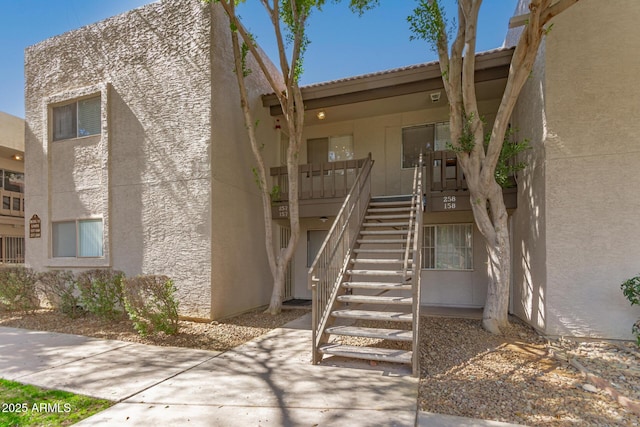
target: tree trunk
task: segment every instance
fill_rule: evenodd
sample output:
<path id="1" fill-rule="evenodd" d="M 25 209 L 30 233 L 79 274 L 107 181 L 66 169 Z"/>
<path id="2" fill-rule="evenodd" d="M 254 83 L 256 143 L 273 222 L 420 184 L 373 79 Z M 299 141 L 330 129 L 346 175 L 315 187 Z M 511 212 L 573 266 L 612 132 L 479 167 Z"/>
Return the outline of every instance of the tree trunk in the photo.
<path id="1" fill-rule="evenodd" d="M 265 311 L 270 314 L 275 315 L 281 312 L 284 293 L 285 282 L 287 266 L 288 262 L 284 260 L 281 255 L 278 260 L 276 271 L 274 275 L 274 283 L 270 303 L 268 309 Z"/>
<path id="2" fill-rule="evenodd" d="M 501 187 L 495 182 L 488 199 L 492 218 L 493 232 L 492 239 L 486 239 L 486 245 L 488 257 L 488 267 L 489 277 L 486 301 L 483 314 L 483 327 L 491 333 L 498 334 L 508 325 L 508 316 L 511 270 L 511 250 L 508 223 L 508 216 L 504 202 Z"/>

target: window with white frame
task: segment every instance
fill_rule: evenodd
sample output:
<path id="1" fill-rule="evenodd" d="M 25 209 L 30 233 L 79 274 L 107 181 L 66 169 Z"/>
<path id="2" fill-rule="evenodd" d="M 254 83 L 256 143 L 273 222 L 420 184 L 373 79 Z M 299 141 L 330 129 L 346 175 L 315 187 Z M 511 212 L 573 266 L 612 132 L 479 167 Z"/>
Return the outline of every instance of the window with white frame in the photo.
<path id="1" fill-rule="evenodd" d="M 402 168 L 412 168 L 417 165 L 420 153 L 424 154 L 429 151 L 442 151 L 447 150 L 447 143 L 450 142 L 449 122 L 442 122 L 408 127 L 402 129 Z"/>
<path id="2" fill-rule="evenodd" d="M 103 257 L 103 219 L 87 219 L 83 220 L 52 222 L 52 251 L 53 257 Z"/>
<path id="3" fill-rule="evenodd" d="M 423 269 L 456 270 L 469 270 L 473 269 L 473 228 L 471 224 L 450 224 L 446 225 L 424 225 L 424 237 L 422 251 L 423 265 Z"/>
<path id="4" fill-rule="evenodd" d="M 53 107 L 52 112 L 52 119 L 53 141 L 76 138 L 93 135 L 97 135 L 101 133 L 101 96 L 96 96 L 76 101 L 62 106 Z"/>

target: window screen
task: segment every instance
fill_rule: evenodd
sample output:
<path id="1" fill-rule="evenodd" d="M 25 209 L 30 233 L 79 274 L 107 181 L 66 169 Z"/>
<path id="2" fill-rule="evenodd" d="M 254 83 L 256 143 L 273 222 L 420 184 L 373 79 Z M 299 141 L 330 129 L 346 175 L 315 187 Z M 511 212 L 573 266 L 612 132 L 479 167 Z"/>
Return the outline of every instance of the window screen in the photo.
<path id="1" fill-rule="evenodd" d="M 97 220 L 83 220 L 78 222 L 78 226 L 79 240 L 78 238 L 79 249 L 78 256 L 83 257 L 99 257 L 103 256 L 103 221 L 99 219 Z"/>

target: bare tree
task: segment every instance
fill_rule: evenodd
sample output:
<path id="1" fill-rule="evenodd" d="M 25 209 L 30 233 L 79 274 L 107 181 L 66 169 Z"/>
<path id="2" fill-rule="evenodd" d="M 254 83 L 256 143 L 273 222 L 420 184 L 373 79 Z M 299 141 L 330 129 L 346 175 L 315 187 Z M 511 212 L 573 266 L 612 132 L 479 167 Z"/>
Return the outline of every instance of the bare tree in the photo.
<path id="1" fill-rule="evenodd" d="M 469 190 L 474 219 L 485 240 L 489 265 L 489 281 L 483 317 L 483 327 L 496 335 L 508 324 L 508 309 L 511 266 L 511 253 L 508 224 L 508 214 L 505 206 L 502 189 L 496 180 L 495 174 L 511 115 L 521 90 L 531 72 L 543 37 L 551 28 L 546 26 L 552 18 L 580 0 L 530 0 L 529 14 L 513 55 L 505 89 L 488 140 L 485 145 L 485 125 L 479 113 L 474 82 L 477 23 L 481 0 L 457 0 L 457 26 L 455 36 L 450 44 L 444 12 L 438 0 L 420 0 L 419 5 L 408 19 L 415 37 L 427 40 L 438 53 L 444 87 L 449 100 L 451 143 L 457 154 L 458 162 L 464 172 Z"/>

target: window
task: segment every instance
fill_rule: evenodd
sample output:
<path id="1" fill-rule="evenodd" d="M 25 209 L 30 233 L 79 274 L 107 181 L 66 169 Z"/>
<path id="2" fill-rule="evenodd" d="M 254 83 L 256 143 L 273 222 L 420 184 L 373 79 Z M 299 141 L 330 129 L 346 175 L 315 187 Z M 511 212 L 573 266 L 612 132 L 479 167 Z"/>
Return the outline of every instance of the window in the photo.
<path id="1" fill-rule="evenodd" d="M 443 122 L 441 123 L 429 124 L 404 128 L 402 130 L 402 168 L 412 168 L 418 164 L 419 155 L 428 151 L 442 151 L 447 150 L 447 143 L 450 141 L 449 122 Z"/>
<path id="2" fill-rule="evenodd" d="M 69 104 L 53 108 L 52 112 L 53 126 L 53 140 L 55 141 L 101 134 L 101 100 L 100 96 L 96 96 Z"/>
<path id="3" fill-rule="evenodd" d="M 0 188 L 3 188 L 4 190 L 23 193 L 24 191 L 24 174 L 19 172 L 14 172 L 0 169 Z"/>
<path id="4" fill-rule="evenodd" d="M 52 226 L 53 237 L 52 241 L 53 245 L 53 257 L 103 257 L 103 224 L 102 219 L 85 220 L 54 222 Z"/>
<path id="5" fill-rule="evenodd" d="M 353 140 L 351 135 L 344 135 L 342 136 L 336 136 L 325 138 L 316 138 L 307 140 L 307 160 L 309 164 L 315 164 L 348 160 L 352 160 L 354 157 Z"/>
<path id="6" fill-rule="evenodd" d="M 422 250 L 423 264 L 423 269 L 462 270 L 471 270 L 473 267 L 473 230 L 471 224 L 453 224 L 449 225 L 430 225 L 424 226 L 424 237 Z"/>

